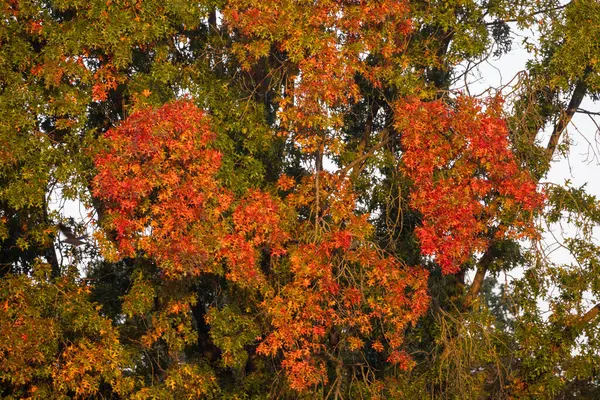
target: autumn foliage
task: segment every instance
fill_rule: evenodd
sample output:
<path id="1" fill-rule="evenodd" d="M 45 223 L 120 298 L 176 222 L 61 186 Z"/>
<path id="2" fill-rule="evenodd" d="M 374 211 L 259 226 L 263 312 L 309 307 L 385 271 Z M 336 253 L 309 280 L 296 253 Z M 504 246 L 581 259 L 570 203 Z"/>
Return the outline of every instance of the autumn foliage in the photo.
<path id="1" fill-rule="evenodd" d="M 427 309 L 426 270 L 409 267 L 369 242 L 370 226 L 365 215 L 355 215 L 355 199 L 347 179 L 331 174 L 321 174 L 321 208 L 317 221 L 296 222 L 290 216 L 303 207 L 315 207 L 314 180 L 306 178 L 294 191 L 289 176 L 280 178 L 279 189 L 288 192 L 284 202 L 254 188 L 238 200 L 218 183 L 219 153 L 210 147 L 212 137 L 206 115 L 189 101 L 182 100 L 159 108 L 138 111 L 116 129 L 105 133 L 106 147 L 96 157 L 98 172 L 95 182 L 95 194 L 106 201 L 106 228 L 114 233 L 119 257 L 132 257 L 139 251 L 156 261 L 165 279 L 179 279 L 204 273 L 223 273 L 228 280 L 243 287 L 254 287 L 262 293 L 260 306 L 264 309 L 264 320 L 272 328 L 258 344 L 257 353 L 274 356 L 282 350 L 284 358 L 282 365 L 288 372 L 291 387 L 302 391 L 317 383 L 327 383 L 325 363 L 333 356 L 327 348 L 331 335 L 336 335 L 340 347 L 352 352 L 362 351 L 365 346 L 385 354 L 388 361 L 406 370 L 411 364 L 410 358 L 402 349 L 404 329 L 414 324 Z M 169 332 L 170 327 L 159 325 L 144 340 L 150 345 Z M 188 304 L 170 301 L 165 306 L 173 317 L 188 309 Z M 261 249 L 268 252 L 271 266 L 261 269 Z M 284 283 L 274 287 L 271 283 L 276 275 L 285 276 Z M 146 291 L 135 285 L 137 294 L 133 299 L 139 302 Z"/>
<path id="2" fill-rule="evenodd" d="M 406 47 L 407 34 L 412 30 L 408 3 L 403 1 L 350 2 L 346 1 L 324 1 L 315 4 L 284 0 L 274 9 L 264 2 L 258 1 L 232 1 L 223 12 L 231 27 L 241 33 L 243 41 L 234 45 L 234 51 L 247 69 L 274 49 L 278 52 L 287 56 L 292 66 L 286 73 L 285 93 L 279 100 L 282 134 L 295 133 L 295 140 L 306 152 L 325 147 L 338 154 L 344 146 L 339 135 L 324 134 L 342 126 L 344 113 L 361 95 L 355 76 L 360 74 L 379 87 L 395 66 L 392 59 L 402 55 Z M 382 59 L 374 66 L 367 55 L 375 55 Z"/>
<path id="3" fill-rule="evenodd" d="M 502 100 L 496 97 L 485 104 L 463 95 L 457 99 L 454 105 L 442 101 L 424 102 L 415 99 L 399 103 L 396 107 L 396 126 L 403 131 L 403 169 L 414 183 L 414 190 L 411 194 L 411 205 L 423 215 L 423 225 L 416 229 L 423 254 L 435 256 L 435 260 L 446 274 L 458 272 L 463 264 L 476 252 L 484 252 L 492 240 L 507 237 L 536 239 L 537 233 L 531 219 L 534 211 L 543 205 L 543 196 L 536 191 L 536 183 L 528 172 L 521 169 L 510 147 L 506 123 L 501 114 Z"/>
<path id="4" fill-rule="evenodd" d="M 300 242 L 289 247 L 287 260 L 277 268 L 286 272 L 288 282 L 277 291 L 268 290 L 263 304 L 274 329 L 257 348 L 258 353 L 274 355 L 281 349 L 284 355 L 283 367 L 289 372 L 291 387 L 303 391 L 312 385 L 327 383 L 326 364 L 343 352 L 359 353 L 365 351 L 379 352 L 389 362 L 405 370 L 410 368 L 412 361 L 403 348 L 404 330 L 415 324 L 427 309 L 428 295 L 426 290 L 427 272 L 419 268 L 408 267 L 400 260 L 386 253 L 369 240 L 371 228 L 365 215 L 356 215 L 354 209 L 355 199 L 346 180 L 335 175 L 323 173 L 321 191 L 324 210 L 318 216 L 319 220 L 297 224 L 295 231 Z M 314 206 L 313 178 L 304 181 L 286 197 L 286 203 L 297 209 L 306 206 Z"/>
<path id="5" fill-rule="evenodd" d="M 105 147 L 96 155 L 95 195 L 106 202 L 105 228 L 114 235 L 117 246 L 117 259 L 143 253 L 157 263 L 165 280 L 210 273 L 222 274 L 233 284 L 257 289 L 264 322 L 270 327 L 263 338 L 257 337 L 257 353 L 270 356 L 283 352 L 282 367 L 287 371 L 291 388 L 302 391 L 314 385 L 327 383 L 327 363 L 336 358 L 329 348 L 333 339 L 337 351 L 360 352 L 368 348 L 405 370 L 414 363 L 402 347 L 405 329 L 415 325 L 428 308 L 427 271 L 419 266 L 409 267 L 368 240 L 373 230 L 366 215 L 357 214 L 350 180 L 343 175 L 321 172 L 318 177 L 305 178 L 298 184 L 284 174 L 277 187 L 286 194 L 282 199 L 254 188 L 238 199 L 217 180 L 221 155 L 215 148 L 209 117 L 189 100 L 179 100 L 156 109 L 148 108 L 135 112 L 124 123 L 104 135 Z M 542 200 L 530 176 L 520 170 L 509 148 L 506 126 L 499 113 L 499 100 L 489 103 L 484 112 L 474 100 L 459 98 L 454 107 L 441 102 L 407 101 L 397 104 L 397 128 L 403 132 L 403 167 L 415 186 L 410 203 L 423 214 L 423 223 L 416 231 L 424 255 L 434 255 L 444 273 L 456 273 L 470 256 L 488 246 L 493 228 L 495 236 L 533 234 L 529 217 Z M 180 323 L 174 335 L 188 342 L 190 325 L 185 316 L 195 301 L 169 299 L 153 320 L 154 328 L 141 339 L 149 346 L 170 334 L 173 317 Z M 144 286 L 134 286 L 131 301 L 143 300 Z M 295 215 L 300 209 L 310 209 L 311 219 L 301 222 Z M 501 221 L 513 221 L 509 231 Z M 275 276 L 279 276 L 280 283 L 273 287 Z"/>
<path id="6" fill-rule="evenodd" d="M 78 398 L 93 396 L 103 382 L 108 382 L 119 390 L 124 355 L 119 343 L 117 332 L 109 320 L 97 314 L 98 307 L 89 301 L 90 287 L 78 284 L 70 275 L 53 284 L 50 280 L 47 265 L 38 265 L 33 277 L 10 277 L 3 279 L 0 289 L 0 359 L 0 381 L 9 382 L 17 393 L 21 392 L 24 398 L 51 398 L 69 393 Z"/>
<path id="7" fill-rule="evenodd" d="M 600 222 L 598 200 L 581 188 L 544 182 L 553 158 L 569 150 L 565 132 L 577 113 L 598 114 L 580 107 L 584 98 L 600 99 L 599 2 L 582 0 L 559 4 L 554 0 L 519 1 L 297 0 L 143 0 L 6 0 L 0 22 L 0 397 L 10 399 L 354 399 L 599 398 L 600 335 L 596 323 L 600 308 L 600 248 L 594 235 Z M 541 33 L 535 43 L 523 43 L 532 58 L 511 84 L 471 96 L 475 69 L 510 51 L 514 25 Z M 543 242 L 545 227 L 571 223 L 577 232 L 560 244 L 576 261 L 563 263 Z"/>
<path id="8" fill-rule="evenodd" d="M 210 130 L 208 119 L 205 113 L 189 102 L 180 101 L 165 106 L 157 110 L 150 109 L 135 113 L 122 125 L 106 133 L 107 150 L 100 152 L 95 161 L 99 172 L 95 179 L 95 195 L 106 201 L 108 226 L 114 230 L 119 252 L 122 256 L 133 256 L 137 250 L 144 251 L 159 262 L 167 276 L 197 275 L 203 271 L 210 270 L 210 248 L 218 245 L 219 234 L 220 214 L 229 207 L 230 196 L 220 189 L 215 177 L 220 165 L 220 153 L 208 147 L 214 136 Z"/>

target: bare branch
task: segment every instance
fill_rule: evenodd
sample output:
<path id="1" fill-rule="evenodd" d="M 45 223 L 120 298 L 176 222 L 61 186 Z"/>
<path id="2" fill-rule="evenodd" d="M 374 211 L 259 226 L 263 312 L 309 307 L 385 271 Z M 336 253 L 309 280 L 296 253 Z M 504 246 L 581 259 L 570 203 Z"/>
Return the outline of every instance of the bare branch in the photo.
<path id="1" fill-rule="evenodd" d="M 596 112 L 590 111 L 580 108 L 579 108 L 575 111 L 578 113 L 580 113 L 589 115 L 594 116 L 600 116 L 600 112 Z"/>

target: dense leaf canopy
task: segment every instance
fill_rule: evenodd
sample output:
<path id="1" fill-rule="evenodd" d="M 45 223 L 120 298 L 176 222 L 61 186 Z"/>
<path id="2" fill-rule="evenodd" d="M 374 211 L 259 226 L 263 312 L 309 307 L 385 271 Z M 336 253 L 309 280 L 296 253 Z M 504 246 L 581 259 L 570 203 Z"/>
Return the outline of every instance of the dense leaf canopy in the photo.
<path id="1" fill-rule="evenodd" d="M 0 390 L 1 398 L 228 399 L 362 398 L 535 399 L 600 398 L 600 247 L 597 238 L 600 202 L 583 187 L 544 183 L 552 164 L 568 153 L 573 116 L 583 112 L 593 121 L 600 113 L 581 109 L 582 102 L 600 98 L 600 3 L 596 0 L 315 0 L 166 0 L 3 0 L 0 19 Z M 501 60 L 518 43 L 527 51 L 527 65 L 507 87 L 491 87 L 480 95 L 472 95 L 468 81 L 481 63 Z M 543 239 L 558 223 L 574 228 L 561 244 L 571 258 L 559 259 L 544 251 Z M 540 35 L 514 44 L 518 33 L 527 31 Z M 597 132 L 582 132 L 593 143 Z"/>

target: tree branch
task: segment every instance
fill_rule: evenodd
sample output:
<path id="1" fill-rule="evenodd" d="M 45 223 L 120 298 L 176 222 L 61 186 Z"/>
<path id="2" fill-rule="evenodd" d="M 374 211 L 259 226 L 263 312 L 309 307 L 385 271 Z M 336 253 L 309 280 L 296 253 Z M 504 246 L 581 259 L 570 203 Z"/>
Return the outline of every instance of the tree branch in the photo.
<path id="1" fill-rule="evenodd" d="M 600 116 L 600 112 L 589 111 L 581 108 L 578 108 L 576 112 L 579 113 L 580 113 L 593 116 Z"/>
<path id="2" fill-rule="evenodd" d="M 386 145 L 390 140 L 390 135 L 386 135 L 386 129 L 382 133 L 382 137 L 381 141 L 374 146 L 361 156 L 357 158 L 348 165 L 341 171 L 341 175 L 344 175 L 354 168 L 362 164 L 365 160 L 371 156 L 378 150 Z"/>
<path id="3" fill-rule="evenodd" d="M 558 11 L 563 9 L 567 7 L 572 2 L 568 2 L 570 3 L 563 4 L 559 6 L 546 8 L 538 10 L 534 12 L 521 16 L 517 19 L 518 18 L 508 19 L 500 19 L 493 21 L 484 23 L 485 26 L 492 26 L 499 22 L 510 23 L 519 22 L 521 19 L 534 17 L 538 15 L 543 14 L 554 11 Z"/>
<path id="4" fill-rule="evenodd" d="M 45 254 L 44 255 L 51 266 L 51 275 L 53 279 L 58 279 L 61 275 L 61 266 L 59 262 L 56 254 L 55 241 L 53 236 L 52 241 L 45 250 Z M 43 219 L 44 224 L 51 224 L 52 222 L 48 214 L 48 202 L 44 194 L 42 202 L 43 211 Z"/>
<path id="5" fill-rule="evenodd" d="M 555 126 L 547 146 L 548 159 L 551 159 L 558 145 L 559 140 L 563 132 L 571 121 L 573 116 L 577 111 L 586 94 L 587 88 L 585 81 L 586 74 L 577 82 L 569 103 L 565 111 L 561 115 L 558 122 Z"/>
<path id="6" fill-rule="evenodd" d="M 579 324 L 584 325 L 590 322 L 597 317 L 600 312 L 600 304 L 597 304 L 593 307 L 582 316 L 579 319 Z"/>
<path id="7" fill-rule="evenodd" d="M 465 308 L 471 308 L 475 300 L 478 296 L 481 290 L 486 274 L 494 259 L 495 246 L 492 243 L 488 248 L 484 254 L 479 261 L 477 271 L 473 281 L 466 295 L 464 303 Z"/>

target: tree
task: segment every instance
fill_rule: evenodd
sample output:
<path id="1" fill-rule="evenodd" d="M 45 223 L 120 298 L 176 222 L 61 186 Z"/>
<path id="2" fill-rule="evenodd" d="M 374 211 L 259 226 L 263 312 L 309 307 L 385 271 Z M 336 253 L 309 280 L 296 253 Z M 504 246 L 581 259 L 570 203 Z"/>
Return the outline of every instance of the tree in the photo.
<path id="1" fill-rule="evenodd" d="M 586 96 L 596 101 L 600 90 L 600 7 L 595 0 L 553 1 L 346 1 L 144 1 L 12 0 L 4 2 L 0 33 L 0 243 L 0 393 L 7 398 L 565 398 L 595 398 L 599 391 L 598 316 L 600 300 L 599 261 L 594 232 L 600 220 L 597 199 L 583 188 L 542 183 L 553 161 L 567 150 L 566 130 L 576 113 L 598 114 L 580 107 Z M 525 43 L 532 59 L 511 92 L 496 87 L 481 97 L 455 89 L 476 65 L 509 52 L 514 29 L 540 31 L 539 42 Z M 573 223 L 579 232 L 563 243 L 576 261 L 562 264 L 545 255 L 540 244 L 548 223 Z M 64 217 L 59 206 L 66 199 L 78 201 L 91 212 L 82 222 Z M 501 286 L 498 276 L 520 270 L 524 276 Z"/>

